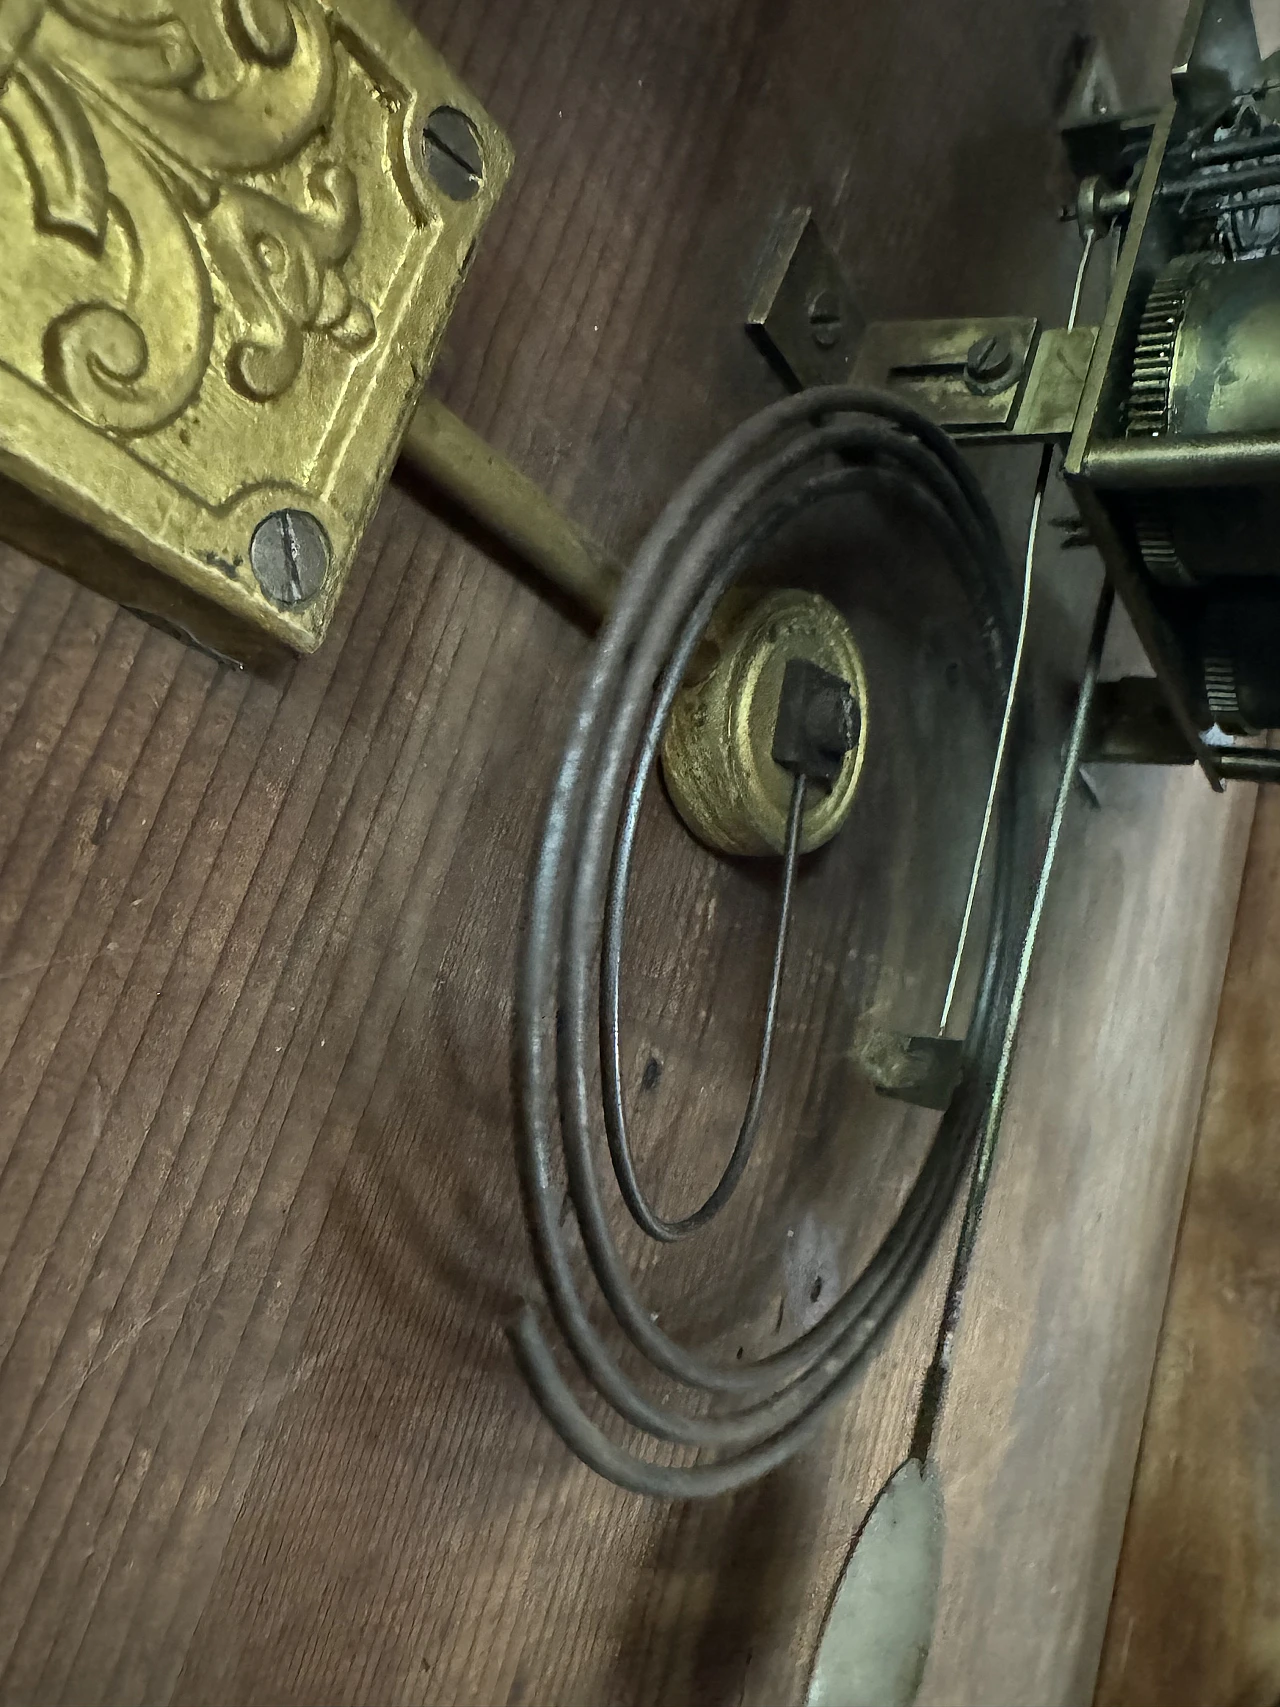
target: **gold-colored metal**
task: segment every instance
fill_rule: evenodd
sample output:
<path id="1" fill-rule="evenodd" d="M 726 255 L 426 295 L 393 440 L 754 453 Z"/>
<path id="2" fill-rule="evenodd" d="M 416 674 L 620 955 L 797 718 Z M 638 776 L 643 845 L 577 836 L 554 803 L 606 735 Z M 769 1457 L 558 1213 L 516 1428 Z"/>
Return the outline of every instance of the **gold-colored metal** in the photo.
<path id="1" fill-rule="evenodd" d="M 1043 330 L 1036 347 L 1025 389 L 1006 437 L 1011 442 L 1045 442 L 1052 439 L 1068 442 L 1074 428 L 1097 336 L 1096 326 L 1079 326 L 1069 329 Z"/>
<path id="2" fill-rule="evenodd" d="M 1181 324 L 1177 332 L 1169 382 L 1167 430 L 1181 438 L 1273 434 L 1280 417 L 1280 364 L 1276 358 L 1280 335 L 1280 256 L 1272 255 L 1241 265 L 1202 265 L 1191 278 Z"/>
<path id="3" fill-rule="evenodd" d="M 890 390 L 965 442 L 1040 442 L 1071 437 L 1097 334 L 1096 328 L 1042 329 L 1036 319 L 996 318 L 875 322 L 868 326 L 850 376 L 851 383 Z M 984 338 L 999 338 L 1010 354 L 1010 379 L 1003 389 L 975 390 L 967 380 L 967 357 Z"/>
<path id="4" fill-rule="evenodd" d="M 1044 329 L 1034 317 L 992 317 L 864 322 L 841 265 L 807 209 L 800 209 L 784 222 L 766 260 L 746 328 L 770 360 L 796 388 L 838 383 L 891 391 L 960 438 L 975 442 L 1043 442 L 1070 438 L 1096 341 L 1096 328 Z M 969 356 L 987 340 L 1000 344 L 1007 370 L 991 384 L 974 383 Z"/>
<path id="5" fill-rule="evenodd" d="M 958 428 L 1004 430 L 1012 424 L 1040 326 L 1032 316 L 872 322 L 867 328 L 850 375 L 851 383 L 891 389 L 904 400 L 950 430 Z M 987 335 L 1002 339 L 1011 357 L 1008 383 L 978 393 L 965 384 L 967 358 L 972 347 Z"/>
<path id="6" fill-rule="evenodd" d="M 402 447 L 402 458 L 455 501 L 593 618 L 604 618 L 613 604 L 621 574 L 620 566 L 598 545 L 586 537 L 557 507 L 545 493 L 435 399 L 425 395 L 410 422 Z"/>
<path id="7" fill-rule="evenodd" d="M 364 529 L 392 466 L 479 230 L 501 191 L 512 163 L 507 141 L 390 0 L 93 0 L 0 0 L 0 210 L 6 245 L 0 276 L 0 532 L 44 558 L 217 651 L 245 657 L 256 636 L 305 654 L 322 640 Z M 254 572 L 250 549 L 260 523 L 283 514 L 315 519 L 279 536 L 308 542 L 307 576 L 266 578 L 284 597 L 268 597 Z M 428 121 L 443 107 L 479 151 L 479 174 L 433 156 Z"/>
<path id="8" fill-rule="evenodd" d="M 858 748 L 848 755 L 833 790 L 825 796 L 812 788 L 803 826 L 802 851 L 810 852 L 833 839 L 850 814 L 864 764 L 869 726 L 866 672 L 856 641 L 840 611 L 817 594 L 784 590 L 754 601 L 745 593 L 723 605 L 710 635 L 713 662 L 684 685 L 674 705 L 662 753 L 664 774 L 673 802 L 690 831 L 713 850 L 733 855 L 774 855 L 784 851 L 793 778 L 772 760 L 773 734 L 787 661 L 804 657 L 850 682 L 862 714 Z"/>
<path id="9" fill-rule="evenodd" d="M 1134 195 L 1133 205 L 1084 387 L 1075 428 L 1064 459 L 1064 471 L 1083 518 L 1167 696 L 1180 731 L 1210 781 L 1220 788 L 1216 751 L 1203 742 L 1192 709 L 1200 700 L 1199 684 L 1192 678 L 1182 644 L 1165 608 L 1152 600 L 1140 560 L 1135 560 L 1131 538 L 1105 500 L 1106 473 L 1094 464 L 1115 452 L 1118 463 L 1128 451 L 1141 459 L 1148 447 L 1139 440 L 1126 440 L 1127 406 L 1131 388 L 1131 353 L 1150 290 L 1169 260 L 1163 221 L 1156 216 L 1157 191 L 1179 114 L 1172 104 L 1157 119 Z M 1196 29 L 1204 20 L 1197 5 Z"/>
<path id="10" fill-rule="evenodd" d="M 863 714 L 859 749 L 847 758 L 833 791 L 825 797 L 812 790 L 801 845 L 808 852 L 832 839 L 849 816 L 861 771 L 866 739 L 866 679 L 861 657 L 846 622 L 835 607 L 817 595 L 791 591 L 761 597 L 743 589 L 729 595 L 720 607 L 673 709 L 662 753 L 665 778 L 677 809 L 692 832 L 713 849 L 732 854 L 782 854 L 786 841 L 792 779 L 772 760 L 773 733 L 786 663 L 795 656 L 808 658 L 852 683 Z M 497 537 L 507 543 L 587 616 L 598 621 L 607 616 L 617 596 L 622 570 L 603 548 L 579 531 L 542 491 L 433 397 L 424 396 L 407 430 L 401 457 Z"/>
<path id="11" fill-rule="evenodd" d="M 772 760 L 773 732 L 786 664 L 793 657 L 806 657 L 852 682 L 863 714 L 859 749 L 848 757 L 829 796 L 812 792 L 801 847 L 809 852 L 833 838 L 849 815 L 861 770 L 866 738 L 866 681 L 862 660 L 847 624 L 833 605 L 816 595 L 791 591 L 765 597 L 742 591 L 730 594 L 720 608 L 673 710 L 663 748 L 664 775 L 676 807 L 692 832 L 715 850 L 733 854 L 781 854 L 785 848 L 792 779 Z M 580 532 L 541 490 L 433 397 L 424 396 L 407 430 L 401 457 L 539 572 L 591 619 L 606 618 L 616 598 L 622 570 L 603 548 Z"/>

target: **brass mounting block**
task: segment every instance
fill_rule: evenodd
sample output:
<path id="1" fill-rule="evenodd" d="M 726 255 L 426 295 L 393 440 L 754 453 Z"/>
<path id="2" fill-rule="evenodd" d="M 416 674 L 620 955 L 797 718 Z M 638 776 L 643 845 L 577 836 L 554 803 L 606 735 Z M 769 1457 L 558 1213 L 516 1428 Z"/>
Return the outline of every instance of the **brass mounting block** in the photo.
<path id="1" fill-rule="evenodd" d="M 812 852 L 834 838 L 852 810 L 867 750 L 868 702 L 866 670 L 854 636 L 839 610 L 816 593 L 788 590 L 762 596 L 745 593 L 723 604 L 709 636 L 711 656 L 701 674 L 692 672 L 674 703 L 662 751 L 663 772 L 671 798 L 687 827 L 714 851 L 740 856 L 782 854 L 786 846 L 791 780 L 772 755 L 774 727 L 787 663 L 800 657 L 850 684 L 859 714 L 859 735 L 829 792 L 814 794 L 804 817 L 800 851 Z"/>
<path id="2" fill-rule="evenodd" d="M 0 207 L 7 252 L 0 278 L 0 530 L 12 542 L 214 652 L 252 662 L 278 648 L 310 653 L 322 640 L 428 372 L 473 247 L 511 169 L 509 145 L 472 96 L 389 0 L 169 0 L 163 8 L 73 7 L 43 0 L 0 6 Z"/>

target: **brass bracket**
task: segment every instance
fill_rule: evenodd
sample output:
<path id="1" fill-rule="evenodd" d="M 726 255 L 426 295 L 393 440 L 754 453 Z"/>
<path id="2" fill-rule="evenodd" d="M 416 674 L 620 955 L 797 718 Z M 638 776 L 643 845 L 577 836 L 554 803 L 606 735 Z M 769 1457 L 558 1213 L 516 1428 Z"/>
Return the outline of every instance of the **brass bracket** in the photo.
<path id="1" fill-rule="evenodd" d="M 851 372 L 850 383 L 893 390 L 957 438 L 970 442 L 1026 443 L 1068 439 L 1073 428 L 1096 337 L 1096 329 L 1044 330 L 1036 319 L 990 318 L 880 322 L 869 325 Z M 972 353 L 994 347 L 1008 363 L 1008 383 L 984 385 L 972 377 Z"/>
<path id="2" fill-rule="evenodd" d="M 828 790 L 810 789 L 800 850 L 810 852 L 832 840 L 849 818 L 860 786 L 873 717 L 865 667 L 853 633 L 839 611 L 817 593 L 786 589 L 763 595 L 743 588 L 725 599 L 706 638 L 704 666 L 695 665 L 675 701 L 662 749 L 663 774 L 673 803 L 690 832 L 711 849 L 735 856 L 763 856 L 785 851 L 793 778 L 775 759 L 775 728 L 788 662 L 802 659 L 848 683 L 858 714 L 858 738 L 844 756 Z"/>
<path id="3" fill-rule="evenodd" d="M 1070 439 L 1096 342 L 1096 328 L 1044 329 L 1035 318 L 996 317 L 865 322 L 839 262 L 806 208 L 787 220 L 770 255 L 747 323 L 750 334 L 794 389 L 837 382 L 893 391 L 959 439 L 966 441 L 1016 443 Z"/>
<path id="4" fill-rule="evenodd" d="M 0 278 L 0 530 L 12 542 L 211 650 L 243 661 L 280 648 L 309 653 L 321 642 L 430 367 L 476 239 L 510 172 L 511 149 L 479 105 L 390 0 L 227 0 L 186 22 L 187 7 L 86 10 L 27 0 L 0 42 L 0 212 L 6 239 Z"/>
<path id="5" fill-rule="evenodd" d="M 784 220 L 764 263 L 755 301 L 746 319 L 748 333 L 785 382 L 796 390 L 847 382 L 853 359 L 866 325 L 838 259 L 824 241 L 809 208 L 801 208 Z"/>
<path id="6" fill-rule="evenodd" d="M 1128 677 L 1098 685 L 1084 757 L 1085 764 L 1106 763 L 1181 766 L 1191 766 L 1197 760 L 1170 706 L 1165 691 L 1155 677 Z"/>
<path id="7" fill-rule="evenodd" d="M 879 1094 L 921 1108 L 943 1111 L 950 1106 L 963 1074 L 965 1040 L 931 1035 L 920 1036 L 871 1028 L 859 1039 L 858 1060 Z"/>

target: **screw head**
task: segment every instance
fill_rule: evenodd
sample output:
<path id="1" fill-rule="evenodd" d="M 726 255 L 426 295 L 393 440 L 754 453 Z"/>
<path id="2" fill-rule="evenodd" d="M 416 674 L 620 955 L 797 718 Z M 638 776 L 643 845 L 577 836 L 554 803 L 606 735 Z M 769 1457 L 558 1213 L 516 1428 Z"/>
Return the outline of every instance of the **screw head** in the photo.
<path id="1" fill-rule="evenodd" d="M 470 119 L 458 109 L 440 106 L 430 115 L 423 133 L 423 147 L 427 172 L 439 189 L 452 200 L 462 202 L 472 199 L 481 188 L 484 177 L 484 159 L 478 132 Z"/>
<path id="2" fill-rule="evenodd" d="M 250 549 L 250 562 L 262 591 L 280 606 L 291 607 L 308 602 L 322 589 L 330 567 L 332 553 L 330 540 L 322 524 L 309 512 L 285 508 L 271 514 L 260 523 L 254 533 Z"/>
<path id="3" fill-rule="evenodd" d="M 1012 383 L 1021 369 L 1008 339 L 1003 334 L 987 334 L 975 341 L 968 351 L 965 369 L 965 378 L 970 387 L 982 391 L 999 391 Z"/>
<path id="4" fill-rule="evenodd" d="M 843 318 L 838 294 L 832 289 L 828 288 L 818 291 L 809 304 L 809 322 L 813 339 L 818 347 L 825 350 L 834 348 L 843 334 Z"/>

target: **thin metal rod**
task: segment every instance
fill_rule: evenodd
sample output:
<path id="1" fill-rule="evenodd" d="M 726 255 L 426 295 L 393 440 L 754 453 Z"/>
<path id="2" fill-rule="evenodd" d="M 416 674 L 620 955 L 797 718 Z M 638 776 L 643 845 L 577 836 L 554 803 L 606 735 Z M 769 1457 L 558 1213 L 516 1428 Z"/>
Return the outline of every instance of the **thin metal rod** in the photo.
<path id="1" fill-rule="evenodd" d="M 1169 181 L 1162 185 L 1159 192 L 1160 200 L 1171 201 L 1228 193 L 1232 194 L 1274 188 L 1280 184 L 1280 163 L 1241 171 L 1227 166 L 1217 170 L 1208 170 L 1201 176 Z"/>
<path id="2" fill-rule="evenodd" d="M 940 1034 L 946 1030 L 954 1006 L 974 916 L 1011 735 L 1025 657 L 1034 575 L 1034 565 L 1043 508 L 1056 449 L 1051 443 L 1043 451 L 1034 493 L 1025 555 L 1021 617 L 1009 685 L 978 844 L 976 850 L 958 940 L 938 1028 Z M 1084 285 L 1097 234 L 1091 230 L 1086 237 L 1076 277 L 1066 330 L 1073 330 L 1078 320 Z"/>
<path id="3" fill-rule="evenodd" d="M 1044 855 L 1019 962 L 997 1072 L 978 1150 L 933 1360 L 924 1383 L 911 1456 L 922 1460 L 928 1455 L 951 1367 L 956 1333 L 1002 1125 L 1023 1010 L 1040 930 L 1067 814 L 1087 738 L 1114 602 L 1114 590 L 1108 581 L 1100 597 L 1048 833 Z"/>
<path id="4" fill-rule="evenodd" d="M 408 427 L 401 450 L 402 459 L 473 516 L 482 526 L 520 555 L 596 621 L 607 615 L 615 600 L 621 575 L 620 567 L 605 550 L 576 527 L 535 483 L 499 454 L 430 394 L 424 394 Z"/>
<path id="5" fill-rule="evenodd" d="M 1129 438 L 1106 441 L 1089 452 L 1085 467 L 1092 484 L 1108 490 L 1140 488 L 1149 491 L 1191 486 L 1221 488 L 1274 483 L 1280 466 L 1280 433 L 1235 433 L 1202 436 Z"/>
<path id="6" fill-rule="evenodd" d="M 1242 214 L 1280 205 L 1280 185 L 1274 188 L 1250 192 L 1241 192 L 1247 199 L 1233 202 L 1230 193 L 1224 192 L 1216 196 L 1213 201 L 1197 207 L 1197 215 Z"/>
<path id="7" fill-rule="evenodd" d="M 794 780 L 789 811 L 778 929 L 761 1046 L 749 1100 L 747 1121 L 754 1128 L 758 1122 L 774 1046 L 787 947 L 793 912 L 794 890 L 802 838 L 808 780 L 800 773 Z"/>
<path id="8" fill-rule="evenodd" d="M 945 1032 L 955 1001 L 973 919 L 988 847 L 1021 678 L 1026 648 L 1035 557 L 1042 511 L 1056 448 L 1051 443 L 1043 449 L 1033 498 L 1026 551 L 1021 616 L 1013 667 L 978 844 L 972 867 L 960 932 L 938 1027 L 939 1033 Z"/>
<path id="9" fill-rule="evenodd" d="M 1266 134 L 1228 139 L 1221 142 L 1194 146 L 1190 152 L 1190 162 L 1195 167 L 1215 165 L 1247 159 L 1267 158 L 1280 155 L 1280 133 L 1273 130 Z M 1180 160 L 1186 157 L 1186 147 L 1169 151 L 1170 158 Z"/>
<path id="10" fill-rule="evenodd" d="M 1085 283 L 1097 236 L 1096 231 L 1090 230 L 1086 236 L 1074 283 L 1073 293 L 1066 326 L 1067 331 L 1074 330 L 1078 322 Z"/>
<path id="11" fill-rule="evenodd" d="M 621 1034 L 618 994 L 622 944 L 621 937 L 634 836 L 643 792 L 632 784 L 623 831 L 625 850 L 622 860 L 615 864 L 601 973 L 601 1037 L 606 1131 L 618 1183 L 633 1218 L 648 1236 L 662 1243 L 673 1243 L 702 1229 L 726 1207 L 744 1176 L 756 1144 L 773 1053 L 804 823 L 807 781 L 802 774 L 794 779 L 787 825 L 778 926 L 760 1045 L 746 1109 L 731 1156 L 717 1185 L 697 1209 L 678 1219 L 669 1219 L 657 1213 L 639 1185 L 631 1152 L 622 1095 Z M 667 699 L 682 679 L 687 660 L 679 658 L 680 668 L 668 671 L 663 686 Z M 646 777 L 654 761 L 647 744 L 636 777 Z M 653 726 L 659 730 L 665 723 L 665 713 Z M 712 609 L 722 595 L 717 588 Z"/>

